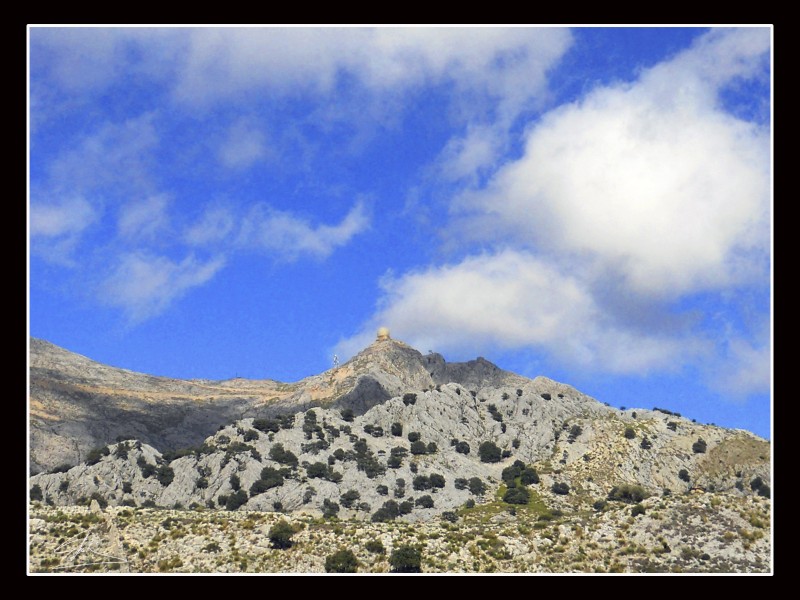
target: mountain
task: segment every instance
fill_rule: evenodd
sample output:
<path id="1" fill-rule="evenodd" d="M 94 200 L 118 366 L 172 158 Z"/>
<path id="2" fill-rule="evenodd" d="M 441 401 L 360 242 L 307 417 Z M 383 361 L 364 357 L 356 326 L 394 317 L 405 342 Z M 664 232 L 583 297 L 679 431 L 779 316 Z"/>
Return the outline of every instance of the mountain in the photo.
<path id="1" fill-rule="evenodd" d="M 746 431 L 700 424 L 665 409 L 614 409 L 564 384 L 540 376 L 531 380 L 503 370 L 482 358 L 464 363 L 447 363 L 439 354 L 422 354 L 404 343 L 383 337 L 341 366 L 292 384 L 269 381 L 181 381 L 152 377 L 104 366 L 37 340 L 31 341 L 31 452 L 39 465 L 54 464 L 69 431 L 80 432 L 84 443 L 97 445 L 92 451 L 78 448 L 85 462 L 31 477 L 32 496 L 49 506 L 85 510 L 74 506 L 95 503 L 111 510 L 189 509 L 212 514 L 255 511 L 270 523 L 277 517 L 299 520 L 310 528 L 320 517 L 362 523 L 363 532 L 401 520 L 425 527 L 430 523 L 500 523 L 511 518 L 523 520 L 517 532 L 545 531 L 538 523 L 569 523 L 582 528 L 600 547 L 608 541 L 587 524 L 609 521 L 641 534 L 641 542 L 662 548 L 683 545 L 681 557 L 658 555 L 641 568 L 686 568 L 698 561 L 710 570 L 758 571 L 770 561 L 768 537 L 770 481 L 770 443 Z M 709 517 L 719 507 L 718 523 L 698 538 L 698 532 Z"/>

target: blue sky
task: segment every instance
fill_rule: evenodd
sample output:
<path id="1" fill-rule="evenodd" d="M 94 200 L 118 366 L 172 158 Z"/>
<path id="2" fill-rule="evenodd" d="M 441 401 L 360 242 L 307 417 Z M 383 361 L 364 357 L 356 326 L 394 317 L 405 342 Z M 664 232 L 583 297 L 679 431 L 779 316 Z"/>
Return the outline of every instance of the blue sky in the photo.
<path id="1" fill-rule="evenodd" d="M 770 434 L 771 374 L 771 31 L 769 27 L 715 28 L 122 28 L 31 27 L 29 31 L 30 249 L 30 334 L 110 365 L 169 377 L 223 379 L 236 376 L 291 381 L 329 369 L 335 352 L 344 360 L 371 342 L 379 325 L 423 352 L 434 350 L 454 361 L 482 356 L 521 375 L 552 377 L 614 406 L 667 408 L 704 422 Z"/>

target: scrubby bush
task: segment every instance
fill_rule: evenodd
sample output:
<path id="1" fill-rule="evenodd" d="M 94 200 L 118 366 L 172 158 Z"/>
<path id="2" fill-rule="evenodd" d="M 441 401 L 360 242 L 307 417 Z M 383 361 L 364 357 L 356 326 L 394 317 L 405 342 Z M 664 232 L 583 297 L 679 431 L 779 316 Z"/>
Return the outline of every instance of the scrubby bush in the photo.
<path id="1" fill-rule="evenodd" d="M 342 549 L 326 557 L 325 566 L 326 573 L 353 573 L 357 572 L 358 562 L 352 551 L 348 549 Z"/>
<path id="2" fill-rule="evenodd" d="M 426 448 L 427 454 L 433 454 L 437 452 L 438 448 L 436 443 L 434 442 L 429 442 Z"/>
<path id="3" fill-rule="evenodd" d="M 289 549 L 292 545 L 292 537 L 295 533 L 294 528 L 286 521 L 282 519 L 277 523 L 271 527 L 268 535 L 273 548 L 278 549 Z"/>
<path id="4" fill-rule="evenodd" d="M 685 469 L 681 469 L 678 474 L 679 479 L 680 479 L 686 482 L 690 482 L 690 477 L 688 471 Z"/>
<path id="5" fill-rule="evenodd" d="M 346 408 L 342 410 L 340 414 L 342 419 L 346 422 L 353 422 L 355 417 L 353 410 L 350 408 Z"/>
<path id="6" fill-rule="evenodd" d="M 465 441 L 458 441 L 455 445 L 455 451 L 462 454 L 467 455 L 469 454 L 471 449 L 469 444 Z"/>
<path id="7" fill-rule="evenodd" d="M 227 496 L 225 503 L 226 510 L 231 511 L 237 510 L 238 508 L 246 503 L 248 499 L 248 495 L 246 491 L 241 488 L 234 493 Z"/>
<path id="8" fill-rule="evenodd" d="M 157 468 L 156 477 L 159 482 L 162 486 L 167 486 L 173 481 L 174 477 L 174 471 L 169 465 L 163 465 Z"/>
<path id="9" fill-rule="evenodd" d="M 403 403 L 406 405 L 412 405 L 416 403 L 417 398 L 417 394 L 413 393 L 405 393 L 403 397 Z"/>
<path id="10" fill-rule="evenodd" d="M 43 493 L 41 488 L 39 484 L 34 484 L 30 490 L 30 501 L 43 501 Z"/>
<path id="11" fill-rule="evenodd" d="M 652 444 L 646 436 L 642 438 L 642 440 L 639 446 L 643 449 L 650 449 L 652 446 Z"/>
<path id="12" fill-rule="evenodd" d="M 415 505 L 424 508 L 434 508 L 434 501 L 430 495 L 423 495 L 415 501 Z"/>
<path id="13" fill-rule="evenodd" d="M 410 545 L 404 545 L 394 549 L 390 557 L 389 562 L 392 568 L 392 572 L 399 573 L 421 573 L 421 562 L 422 556 L 420 550 Z"/>
<path id="14" fill-rule="evenodd" d="M 257 441 L 260 437 L 258 432 L 254 429 L 249 429 L 244 433 L 243 438 L 244 442 Z"/>
<path id="15" fill-rule="evenodd" d="M 106 446 L 101 447 L 93 449 L 89 452 L 85 461 L 87 465 L 93 465 L 98 463 L 104 456 L 108 456 L 110 453 L 110 449 Z"/>
<path id="16" fill-rule="evenodd" d="M 485 441 L 479 447 L 479 456 L 482 462 L 487 463 L 495 463 L 501 461 L 502 451 L 497 445 L 490 441 Z"/>
<path id="17" fill-rule="evenodd" d="M 411 443 L 410 448 L 410 452 L 414 455 L 424 455 L 428 453 L 428 448 L 424 442 L 418 440 Z"/>
<path id="18" fill-rule="evenodd" d="M 614 501 L 620 501 L 628 503 L 638 503 L 648 497 L 648 495 L 645 489 L 638 485 L 632 484 L 621 484 L 621 485 L 613 487 L 608 496 L 608 499 Z"/>
<path id="19" fill-rule="evenodd" d="M 331 518 L 335 517 L 338 513 L 340 509 L 339 504 L 327 498 L 323 500 L 323 505 L 322 510 L 324 518 Z"/>
<path id="20" fill-rule="evenodd" d="M 431 489 L 432 485 L 429 477 L 424 475 L 418 475 L 413 479 L 412 484 L 413 489 L 418 491 L 422 491 L 426 490 Z"/>
<path id="21" fill-rule="evenodd" d="M 705 453 L 707 448 L 707 444 L 701 437 L 695 442 L 693 443 L 692 448 L 694 453 Z"/>
<path id="22" fill-rule="evenodd" d="M 551 492 L 561 495 L 567 495 L 570 489 L 568 484 L 563 482 L 556 482 L 551 487 Z"/>
<path id="23" fill-rule="evenodd" d="M 402 467 L 402 457 L 395 455 L 391 455 L 387 460 L 387 467 L 389 468 L 396 469 Z"/>
<path id="24" fill-rule="evenodd" d="M 444 476 L 436 473 L 432 473 L 429 478 L 432 488 L 444 488 L 446 483 Z"/>
<path id="25" fill-rule="evenodd" d="M 368 541 L 365 545 L 365 549 L 370 552 L 376 554 L 385 554 L 385 547 L 379 539 L 374 539 Z"/>
<path id="26" fill-rule="evenodd" d="M 391 434 L 394 436 L 402 436 L 403 432 L 403 428 L 401 423 L 397 422 L 393 422 L 391 426 Z"/>
<path id="27" fill-rule="evenodd" d="M 677 429 L 677 422 L 671 421 L 667 423 L 667 428 L 673 431 L 676 431 Z"/>
<path id="28" fill-rule="evenodd" d="M 407 437 L 410 443 L 411 442 L 416 442 L 420 440 L 422 435 L 418 432 L 409 432 L 408 436 Z"/>
<path id="29" fill-rule="evenodd" d="M 241 487 L 240 480 L 239 476 L 236 474 L 232 474 L 229 479 L 229 484 L 230 482 L 231 487 L 234 491 L 238 491 Z"/>
<path id="30" fill-rule="evenodd" d="M 520 475 L 520 479 L 521 483 L 525 485 L 538 484 L 540 480 L 539 476 L 536 470 L 532 467 L 526 467 Z"/>
<path id="31" fill-rule="evenodd" d="M 468 485 L 468 482 L 466 478 L 456 478 L 454 481 L 454 485 L 457 490 L 460 490 L 467 489 Z"/>
<path id="32" fill-rule="evenodd" d="M 510 504 L 514 504 L 523 505 L 527 504 L 530 498 L 530 493 L 526 487 L 510 487 L 505 493 L 503 497 L 503 501 Z"/>
<path id="33" fill-rule="evenodd" d="M 280 422 L 273 419 L 258 418 L 253 420 L 253 427 L 256 429 L 266 433 L 271 432 L 276 433 L 280 430 L 281 426 Z"/>
<path id="34" fill-rule="evenodd" d="M 751 480 L 750 484 L 751 490 L 756 491 L 763 485 L 763 481 L 761 477 L 755 477 L 755 478 Z"/>
<path id="35" fill-rule="evenodd" d="M 492 417 L 495 421 L 502 422 L 503 420 L 502 414 L 498 410 L 495 404 L 489 404 L 487 408 Z"/>
<path id="36" fill-rule="evenodd" d="M 457 514 L 455 512 L 451 511 L 446 511 L 441 514 L 441 518 L 446 521 L 453 523 L 457 522 L 458 518 Z"/>
<path id="37" fill-rule="evenodd" d="M 601 511 L 605 509 L 607 505 L 607 501 L 602 499 L 599 499 L 593 503 L 593 507 L 597 512 Z"/>
<path id="38" fill-rule="evenodd" d="M 543 393 L 542 392 L 541 397 L 546 400 L 551 400 L 552 397 L 551 394 L 547 393 Z"/>
<path id="39" fill-rule="evenodd" d="M 641 504 L 635 504 L 631 509 L 631 516 L 634 517 L 645 514 L 646 511 L 644 506 Z"/>
<path id="40" fill-rule="evenodd" d="M 468 485 L 470 492 L 474 495 L 481 496 L 486 492 L 487 488 L 486 484 L 478 477 L 473 477 L 468 480 Z"/>
<path id="41" fill-rule="evenodd" d="M 625 431 L 624 432 L 624 437 L 628 439 L 634 439 L 636 436 L 634 429 L 631 427 L 626 427 Z"/>
<path id="42" fill-rule="evenodd" d="M 472 508 L 475 506 L 475 502 L 474 499 L 470 498 L 466 500 L 464 504 L 464 507 L 468 509 Z"/>
<path id="43" fill-rule="evenodd" d="M 388 486 L 384 485 L 378 485 L 376 489 L 377 493 L 384 496 L 388 495 Z"/>
<path id="44" fill-rule="evenodd" d="M 354 505 L 356 501 L 360 499 L 360 493 L 356 490 L 351 489 L 347 491 L 340 496 L 340 502 L 342 506 L 349 509 Z"/>

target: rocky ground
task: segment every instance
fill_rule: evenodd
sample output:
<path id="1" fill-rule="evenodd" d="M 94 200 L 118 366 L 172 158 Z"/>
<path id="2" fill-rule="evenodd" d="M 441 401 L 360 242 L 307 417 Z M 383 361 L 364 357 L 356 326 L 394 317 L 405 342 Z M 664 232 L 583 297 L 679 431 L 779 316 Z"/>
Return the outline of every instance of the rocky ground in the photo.
<path id="1" fill-rule="evenodd" d="M 670 572 L 675 573 L 767 573 L 771 571 L 770 500 L 757 496 L 691 493 L 646 499 L 641 503 L 645 513 L 632 516 L 632 505 L 611 501 L 603 511 L 561 511 L 547 507 L 536 494 L 528 505 L 513 507 L 495 499 L 456 511 L 455 523 L 444 519 L 413 523 L 398 521 L 382 523 L 321 518 L 296 513 L 288 515 L 272 512 L 158 509 L 115 507 L 48 507 L 34 502 L 30 514 L 30 569 L 31 573 L 112 572 L 155 573 L 325 573 L 325 559 L 338 550 L 351 549 L 358 562 L 357 572 L 382 573 L 390 571 L 389 556 L 399 546 L 412 545 L 422 550 L 422 572 L 477 573 L 604 573 Z M 296 530 L 289 549 L 272 548 L 269 535 L 271 528 L 283 519 Z"/>

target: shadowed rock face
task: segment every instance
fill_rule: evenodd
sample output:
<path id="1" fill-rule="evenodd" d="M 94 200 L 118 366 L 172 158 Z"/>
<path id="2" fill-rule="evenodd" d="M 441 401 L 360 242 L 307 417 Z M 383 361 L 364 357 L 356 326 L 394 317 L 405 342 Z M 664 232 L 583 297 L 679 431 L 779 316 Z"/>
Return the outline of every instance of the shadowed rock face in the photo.
<path id="1" fill-rule="evenodd" d="M 73 465 L 83 461 L 91 449 L 122 439 L 135 438 L 164 451 L 197 445 L 221 426 L 245 417 L 263 417 L 303 410 L 316 406 L 340 406 L 361 414 L 392 397 L 406 392 L 427 390 L 439 385 L 453 382 L 478 388 L 520 384 L 528 379 L 502 370 L 483 359 L 462 363 L 448 363 L 438 354 L 424 355 L 400 341 L 389 339 L 375 342 L 349 361 L 336 368 L 294 383 L 283 383 L 271 380 L 181 380 L 147 375 L 103 365 L 39 339 L 31 339 L 30 378 L 31 472 L 38 473 L 64 464 Z"/>

